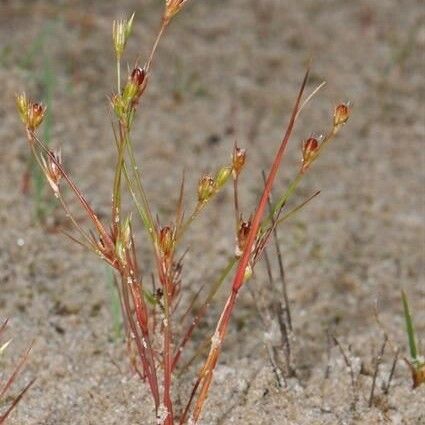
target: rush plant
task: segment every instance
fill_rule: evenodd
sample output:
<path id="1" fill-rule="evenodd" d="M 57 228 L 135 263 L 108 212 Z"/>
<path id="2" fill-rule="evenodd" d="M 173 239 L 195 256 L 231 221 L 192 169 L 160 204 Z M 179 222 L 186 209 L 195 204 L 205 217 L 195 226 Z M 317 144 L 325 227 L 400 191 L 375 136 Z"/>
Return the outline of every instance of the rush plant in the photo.
<path id="1" fill-rule="evenodd" d="M 302 180 L 325 148 L 337 134 L 349 118 L 351 108 L 345 104 L 338 105 L 329 124 L 329 129 L 322 138 L 309 137 L 302 145 L 302 157 L 297 173 L 288 187 L 268 209 L 268 200 L 289 140 L 302 108 L 316 92 L 303 98 L 309 72 L 305 74 L 281 142 L 266 177 L 264 189 L 257 204 L 253 206 L 248 219 L 244 219 L 239 207 L 238 194 L 239 181 L 246 162 L 246 151 L 235 145 L 229 162 L 220 167 L 214 175 L 204 175 L 199 178 L 195 204 L 188 212 L 184 200 L 184 177 L 181 183 L 174 217 L 164 224 L 157 219 L 137 164 L 133 147 L 132 128 L 143 95 L 149 84 L 153 59 L 161 38 L 175 15 L 181 11 L 187 0 L 166 0 L 159 31 L 149 55 L 143 66 L 136 62 L 124 82 L 121 75 L 123 54 L 133 26 L 134 17 L 113 22 L 113 46 L 115 51 L 117 80 L 115 93 L 110 96 L 116 152 L 115 170 L 112 190 L 111 213 L 107 219 L 99 217 L 63 165 L 60 151 L 51 149 L 36 133 L 47 111 L 42 104 L 31 101 L 24 93 L 17 97 L 18 110 L 25 127 L 29 145 L 54 194 L 72 223 L 76 233 L 67 235 L 73 240 L 97 255 L 115 271 L 125 330 L 133 368 L 147 385 L 152 396 L 157 423 L 166 425 L 199 423 L 239 292 L 250 279 L 275 228 L 300 208 L 296 206 L 287 212 L 286 207 Z M 184 257 L 183 239 L 194 221 L 228 183 L 233 183 L 235 215 L 235 253 L 211 285 L 204 300 L 198 303 L 199 295 L 186 306 L 180 306 Z M 215 327 L 210 333 L 209 351 L 197 376 L 192 390 L 182 405 L 173 392 L 176 369 L 180 367 L 182 353 L 218 290 L 228 278 L 232 278 L 230 292 Z M 123 199 L 126 194 L 131 197 L 145 232 L 144 243 L 151 245 L 153 254 L 152 263 L 155 273 L 153 290 L 147 283 L 138 261 L 134 235 L 135 229 L 131 213 L 123 207 Z M 64 194 L 63 186 L 68 187 L 89 220 L 84 225 L 76 219 Z"/>

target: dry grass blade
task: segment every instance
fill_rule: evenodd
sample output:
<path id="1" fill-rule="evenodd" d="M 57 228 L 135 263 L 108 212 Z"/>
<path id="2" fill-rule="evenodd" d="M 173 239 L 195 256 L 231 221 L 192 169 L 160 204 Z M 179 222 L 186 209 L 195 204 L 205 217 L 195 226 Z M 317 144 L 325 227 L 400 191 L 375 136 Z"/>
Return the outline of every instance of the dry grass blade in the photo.
<path id="1" fill-rule="evenodd" d="M 18 362 L 15 366 L 11 374 L 4 384 L 1 385 L 0 390 L 0 400 L 3 400 L 12 385 L 16 380 L 28 358 L 30 352 L 32 348 L 33 342 L 21 356 Z M 36 379 L 33 379 L 20 391 L 18 395 L 14 397 L 11 403 L 8 407 L 5 412 L 1 414 L 0 419 L 0 424 L 4 423 L 4 422 L 10 414 L 15 408 L 29 388 L 30 388 Z M 8 323 L 8 319 L 6 319 L 0 327 L 0 337 L 5 330 Z M 4 354 L 3 353 L 11 341 L 10 340 L 3 344 L 1 348 L 0 354 Z"/>
<path id="2" fill-rule="evenodd" d="M 5 412 L 0 417 L 0 424 L 4 423 L 8 417 L 16 407 L 23 397 L 28 390 L 29 390 L 36 380 L 36 378 L 34 378 L 26 385 L 14 399 L 12 403 Z"/>

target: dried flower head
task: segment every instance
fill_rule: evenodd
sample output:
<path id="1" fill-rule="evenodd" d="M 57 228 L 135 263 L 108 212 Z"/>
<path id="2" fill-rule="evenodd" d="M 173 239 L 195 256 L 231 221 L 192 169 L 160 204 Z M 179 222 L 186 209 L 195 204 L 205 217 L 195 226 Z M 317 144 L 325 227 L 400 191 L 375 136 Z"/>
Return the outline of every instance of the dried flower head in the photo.
<path id="1" fill-rule="evenodd" d="M 319 149 L 319 143 L 317 139 L 313 137 L 309 137 L 303 144 L 302 151 L 302 172 L 306 171 L 313 161 L 317 156 Z"/>
<path id="2" fill-rule="evenodd" d="M 136 13 L 133 13 L 129 19 L 113 20 L 113 29 L 112 31 L 114 48 L 116 56 L 119 61 L 123 53 L 128 39 L 131 32 L 134 17 Z"/>
<path id="3" fill-rule="evenodd" d="M 244 166 L 246 159 L 246 150 L 239 147 L 235 145 L 232 157 L 232 165 L 233 175 L 235 179 L 239 174 Z"/>
<path id="4" fill-rule="evenodd" d="M 351 108 L 349 103 L 344 103 L 346 104 L 339 104 L 335 109 L 333 121 L 333 125 L 335 130 L 339 130 L 348 120 L 351 112 Z"/>
<path id="5" fill-rule="evenodd" d="M 59 182 L 62 176 L 62 172 L 60 168 L 62 164 L 61 151 L 57 150 L 58 151 L 50 151 L 50 154 L 45 157 L 41 156 L 43 166 L 43 170 L 46 177 L 55 194 L 59 194 Z"/>
<path id="6" fill-rule="evenodd" d="M 27 99 L 26 94 L 22 93 L 17 96 L 16 100 L 18 111 L 22 121 L 29 130 L 33 131 L 42 123 L 46 109 L 41 103 L 34 103 Z"/>
<path id="7" fill-rule="evenodd" d="M 179 12 L 184 5 L 188 0 L 165 0 L 165 11 L 164 18 L 167 22 L 168 21 Z"/>
<path id="8" fill-rule="evenodd" d="M 201 178 L 198 184 L 198 199 L 199 203 L 203 203 L 208 201 L 214 194 L 215 193 L 217 188 L 215 180 L 210 176 L 207 175 L 202 177 Z"/>

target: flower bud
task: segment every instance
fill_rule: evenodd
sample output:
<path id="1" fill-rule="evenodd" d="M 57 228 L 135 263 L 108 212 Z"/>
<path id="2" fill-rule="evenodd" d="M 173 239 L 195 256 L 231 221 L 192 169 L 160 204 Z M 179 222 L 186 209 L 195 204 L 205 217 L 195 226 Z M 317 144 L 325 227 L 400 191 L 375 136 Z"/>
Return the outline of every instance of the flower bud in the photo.
<path id="1" fill-rule="evenodd" d="M 146 77 L 146 71 L 143 69 L 145 68 L 137 67 L 132 71 L 131 75 L 131 79 L 137 86 L 141 86 L 144 82 Z"/>
<path id="2" fill-rule="evenodd" d="M 136 67 L 131 73 L 125 86 L 122 94 L 122 98 L 125 105 L 129 107 L 133 106 L 137 103 L 145 88 L 147 83 L 146 72 L 143 68 Z"/>
<path id="3" fill-rule="evenodd" d="M 317 139 L 313 137 L 310 137 L 304 142 L 302 150 L 302 171 L 304 172 L 311 164 L 316 157 L 319 149 L 319 143 Z"/>
<path id="4" fill-rule="evenodd" d="M 19 114 L 23 122 L 29 130 L 33 131 L 42 123 L 46 109 L 41 103 L 33 103 L 27 99 L 25 93 L 21 93 L 23 94 L 18 95 L 16 101 Z"/>
<path id="5" fill-rule="evenodd" d="M 225 185 L 230 175 L 231 175 L 232 169 L 231 167 L 222 167 L 217 173 L 215 177 L 215 182 L 218 189 L 219 189 Z"/>
<path id="6" fill-rule="evenodd" d="M 215 180 L 210 176 L 202 176 L 198 184 L 198 202 L 201 203 L 207 202 L 214 194 L 215 193 L 217 188 Z"/>
<path id="7" fill-rule="evenodd" d="M 233 175 L 235 179 L 239 174 L 244 166 L 246 158 L 246 150 L 235 146 L 234 151 L 232 157 L 232 165 Z"/>
<path id="8" fill-rule="evenodd" d="M 41 123 L 43 121 L 45 109 L 42 105 L 42 104 L 37 103 L 33 103 L 29 111 L 29 128 L 33 130 L 35 130 Z"/>
<path id="9" fill-rule="evenodd" d="M 345 124 L 349 118 L 350 114 L 350 108 L 349 104 L 339 104 L 335 109 L 333 121 L 334 129 L 340 130 L 338 129 Z"/>
<path id="10" fill-rule="evenodd" d="M 25 93 L 22 93 L 16 96 L 16 102 L 19 114 L 22 121 L 25 125 L 27 125 L 28 107 L 28 101 Z"/>
<path id="11" fill-rule="evenodd" d="M 129 20 L 113 20 L 113 27 L 112 31 L 113 41 L 115 51 L 118 61 L 121 57 L 125 48 L 128 39 L 131 32 L 133 21 L 135 14 L 133 13 Z"/>

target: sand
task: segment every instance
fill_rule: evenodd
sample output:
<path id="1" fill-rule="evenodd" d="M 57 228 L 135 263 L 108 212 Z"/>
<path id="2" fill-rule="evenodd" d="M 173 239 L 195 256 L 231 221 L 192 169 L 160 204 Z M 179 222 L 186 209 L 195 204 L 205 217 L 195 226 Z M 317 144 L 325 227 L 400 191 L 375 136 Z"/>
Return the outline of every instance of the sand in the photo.
<path id="1" fill-rule="evenodd" d="M 387 397 L 380 387 L 388 378 L 396 347 L 400 347 L 400 357 L 408 356 L 399 289 L 404 288 L 410 298 L 418 335 L 425 336 L 424 235 L 424 72 L 423 51 L 425 43 L 424 10 L 420 1 L 366 1 L 192 0 L 171 26 L 158 51 L 149 87 L 141 107 L 133 139 L 149 196 L 164 223 L 172 217 L 181 170 L 186 169 L 188 206 L 194 203 L 196 183 L 202 173 L 211 172 L 227 162 L 235 140 L 249 151 L 241 189 L 242 207 L 248 216 L 261 188 L 261 170 L 270 166 L 309 58 L 313 59 L 309 91 L 323 79 L 328 83 L 301 115 L 275 188 L 281 192 L 299 165 L 301 139 L 326 131 L 335 104 L 349 100 L 354 104 L 350 122 L 307 176 L 292 205 L 321 189 L 321 194 L 279 230 L 293 321 L 293 360 L 297 373 L 283 388 L 278 385 L 266 347 L 279 346 L 275 317 L 270 316 L 265 328 L 255 308 L 254 297 L 267 316 L 271 298 L 264 266 L 260 264 L 249 287 L 242 290 L 201 424 L 250 424 L 254 425 L 387 424 L 419 425 L 425 423 L 425 385 L 413 391 L 409 369 L 400 359 Z M 24 89 L 34 97 L 46 98 L 46 74 L 52 72 L 52 144 L 61 147 L 65 165 L 100 215 L 108 215 L 115 152 L 105 98 L 114 88 L 114 67 L 111 40 L 111 20 L 136 11 L 136 23 L 125 59 L 131 62 L 138 53 L 146 57 L 158 26 L 161 3 L 153 0 L 112 2 L 92 1 L 11 1 L 0 4 L 0 78 L 2 82 L 0 110 L 0 229 L 0 318 L 11 317 L 8 335 L 15 339 L 0 363 L 6 373 L 28 344 L 36 340 L 26 368 L 13 388 L 12 395 L 34 376 L 38 380 L 8 421 L 13 425 L 154 424 L 148 390 L 131 372 L 124 343 L 115 333 L 106 265 L 51 229 L 64 218 L 57 207 L 49 213 L 44 226 L 34 218 L 34 197 L 20 192 L 29 152 L 14 104 L 14 94 Z M 187 294 L 194 293 L 205 280 L 211 281 L 234 249 L 232 230 L 232 195 L 230 187 L 207 209 L 184 244 L 190 248 L 183 275 Z M 368 406 L 375 360 L 384 336 L 373 315 L 376 304 L 391 339 L 380 365 L 373 407 Z M 227 281 L 186 355 L 186 359 L 214 326 L 230 285 Z M 182 402 L 186 399 L 199 363 L 175 380 L 174 395 Z M 328 344 L 328 332 L 334 334 L 348 355 L 355 383 L 339 349 Z M 151 265 L 140 240 L 142 264 L 148 276 Z"/>

